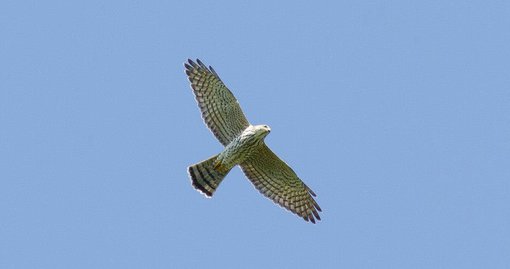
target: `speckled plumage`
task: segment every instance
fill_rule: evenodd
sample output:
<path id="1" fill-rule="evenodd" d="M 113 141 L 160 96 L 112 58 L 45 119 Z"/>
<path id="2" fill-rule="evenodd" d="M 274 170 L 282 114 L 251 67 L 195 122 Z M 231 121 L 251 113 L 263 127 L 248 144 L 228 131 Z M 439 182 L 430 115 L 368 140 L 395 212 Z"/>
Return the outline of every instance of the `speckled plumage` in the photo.
<path id="1" fill-rule="evenodd" d="M 199 163 L 189 166 L 188 170 L 193 186 L 208 197 L 211 197 L 223 179 L 235 165 L 239 165 L 246 176 L 261 193 L 276 203 L 301 217 L 305 220 L 313 222 L 320 219 L 320 208 L 314 199 L 315 193 L 301 181 L 294 171 L 282 160 L 268 148 L 263 140 L 271 130 L 267 125 L 251 125 L 245 117 L 237 100 L 232 93 L 223 83 L 213 68 L 205 66 L 198 58 L 196 62 L 189 60 L 185 64 L 186 72 L 205 123 L 216 137 L 225 147 L 221 153 Z"/>

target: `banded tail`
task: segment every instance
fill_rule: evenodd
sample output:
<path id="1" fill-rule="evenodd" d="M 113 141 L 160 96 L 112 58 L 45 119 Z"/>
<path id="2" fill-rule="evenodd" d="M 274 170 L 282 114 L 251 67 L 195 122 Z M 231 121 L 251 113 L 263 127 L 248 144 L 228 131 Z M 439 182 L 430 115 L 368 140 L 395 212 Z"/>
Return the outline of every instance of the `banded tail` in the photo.
<path id="1" fill-rule="evenodd" d="M 221 182 L 231 169 L 223 173 L 218 171 L 214 169 L 214 162 L 219 155 L 216 155 L 212 157 L 199 163 L 192 165 L 188 167 L 188 171 L 191 178 L 192 184 L 193 187 L 204 194 L 208 197 L 211 197 Z"/>

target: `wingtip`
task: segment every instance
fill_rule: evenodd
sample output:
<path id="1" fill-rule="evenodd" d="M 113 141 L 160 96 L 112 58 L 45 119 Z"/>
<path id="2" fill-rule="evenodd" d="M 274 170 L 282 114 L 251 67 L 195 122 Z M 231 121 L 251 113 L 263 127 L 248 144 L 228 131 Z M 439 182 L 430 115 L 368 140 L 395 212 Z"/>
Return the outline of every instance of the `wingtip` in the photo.
<path id="1" fill-rule="evenodd" d="M 219 79 L 219 76 L 212 66 L 209 66 L 209 70 Z"/>
<path id="2" fill-rule="evenodd" d="M 188 58 L 187 60 L 184 64 L 185 67 L 190 70 L 194 68 L 199 68 L 207 70 L 212 70 L 212 69 L 209 65 L 209 69 L 198 57 L 194 62 L 193 60 Z"/>
<path id="3" fill-rule="evenodd" d="M 312 212 L 314 216 L 317 220 L 321 220 L 321 219 L 317 211 L 313 210 Z"/>
<path id="4" fill-rule="evenodd" d="M 188 64 L 192 66 L 193 68 L 197 68 L 198 66 L 198 64 L 192 60 L 190 59 L 188 59 Z"/>

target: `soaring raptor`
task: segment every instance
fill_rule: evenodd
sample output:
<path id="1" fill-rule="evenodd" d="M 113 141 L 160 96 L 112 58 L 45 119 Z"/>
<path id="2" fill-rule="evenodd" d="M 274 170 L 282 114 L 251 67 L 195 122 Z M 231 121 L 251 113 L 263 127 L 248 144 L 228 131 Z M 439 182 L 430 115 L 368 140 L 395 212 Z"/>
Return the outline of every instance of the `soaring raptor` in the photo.
<path id="1" fill-rule="evenodd" d="M 184 64 L 189 81 L 205 122 L 214 135 L 226 147 L 222 152 L 206 160 L 188 167 L 188 172 L 191 178 L 193 187 L 208 197 L 211 197 L 223 179 L 234 166 L 239 165 L 246 176 L 261 193 L 276 203 L 301 217 L 305 220 L 313 223 L 321 218 L 317 212 L 322 210 L 314 199 L 315 194 L 296 174 L 288 165 L 269 149 L 264 140 L 271 130 L 268 125 L 251 125 L 245 117 L 237 100 L 232 93 L 225 85 L 212 67 L 207 67 L 198 58 L 195 62 L 191 60 Z"/>

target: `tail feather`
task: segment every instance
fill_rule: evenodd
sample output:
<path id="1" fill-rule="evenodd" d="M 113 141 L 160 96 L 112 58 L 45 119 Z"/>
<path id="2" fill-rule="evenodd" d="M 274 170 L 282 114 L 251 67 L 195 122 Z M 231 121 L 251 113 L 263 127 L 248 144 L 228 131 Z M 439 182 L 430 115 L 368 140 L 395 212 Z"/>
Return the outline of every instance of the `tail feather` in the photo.
<path id="1" fill-rule="evenodd" d="M 208 197 L 211 197 L 221 182 L 223 180 L 230 170 L 224 172 L 220 172 L 214 169 L 214 162 L 218 155 L 212 157 L 199 163 L 192 165 L 188 167 L 188 171 L 191 178 L 192 186 L 196 189 L 204 194 Z"/>

